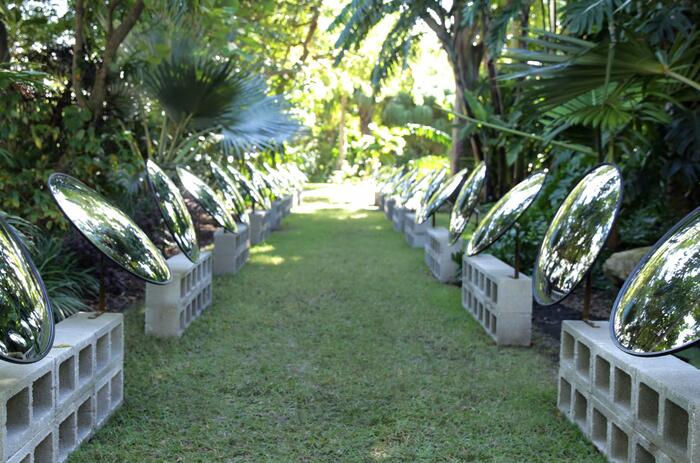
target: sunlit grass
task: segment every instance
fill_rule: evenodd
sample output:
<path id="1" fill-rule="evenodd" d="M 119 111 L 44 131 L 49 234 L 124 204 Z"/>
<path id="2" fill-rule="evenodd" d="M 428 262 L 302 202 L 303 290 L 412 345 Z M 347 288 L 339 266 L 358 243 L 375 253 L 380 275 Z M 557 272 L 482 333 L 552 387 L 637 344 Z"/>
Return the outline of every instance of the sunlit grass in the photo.
<path id="1" fill-rule="evenodd" d="M 458 287 L 437 284 L 426 269 L 421 250 L 410 249 L 381 213 L 329 202 L 321 195 L 325 207 L 313 212 L 292 215 L 267 243 L 253 249 L 250 263 L 236 276 L 215 279 L 214 303 L 180 340 L 160 340 L 143 335 L 143 311 L 131 309 L 126 318 L 125 405 L 107 425 L 73 457 L 74 462 L 318 462 L 372 461 L 577 462 L 603 461 L 577 430 L 556 412 L 555 364 L 532 349 L 498 348 L 461 307 Z M 270 258 L 285 259 L 279 265 L 269 265 Z"/>

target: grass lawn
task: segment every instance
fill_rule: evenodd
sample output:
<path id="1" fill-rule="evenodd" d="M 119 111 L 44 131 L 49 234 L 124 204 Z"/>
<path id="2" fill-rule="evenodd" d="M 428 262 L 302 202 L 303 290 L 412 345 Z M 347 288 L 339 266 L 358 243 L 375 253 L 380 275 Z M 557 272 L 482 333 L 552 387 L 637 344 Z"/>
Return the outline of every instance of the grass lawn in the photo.
<path id="1" fill-rule="evenodd" d="M 330 202 L 334 187 L 315 186 L 308 193 L 306 208 L 292 215 L 267 243 L 253 248 L 250 261 L 239 275 L 215 279 L 214 304 L 179 340 L 161 340 L 143 336 L 143 311 L 137 308 L 126 312 L 125 405 L 93 439 L 72 456 L 71 462 L 214 461 L 369 461 L 588 462 L 604 461 L 576 428 L 561 417 L 556 408 L 555 366 L 550 358 L 533 349 L 497 347 L 461 307 L 458 287 L 436 283 L 424 264 L 422 251 L 410 248 L 379 211 L 351 209 L 345 202 Z M 346 196 L 357 197 L 345 186 Z"/>

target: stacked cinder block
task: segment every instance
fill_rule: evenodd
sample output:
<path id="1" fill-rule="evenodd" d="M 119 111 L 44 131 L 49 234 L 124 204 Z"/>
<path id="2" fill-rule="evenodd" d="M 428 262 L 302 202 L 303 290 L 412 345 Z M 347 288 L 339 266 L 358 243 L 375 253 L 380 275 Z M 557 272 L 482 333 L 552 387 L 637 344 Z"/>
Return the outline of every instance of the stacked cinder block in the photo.
<path id="1" fill-rule="evenodd" d="M 403 207 L 394 205 L 392 214 L 392 218 L 393 226 L 394 230 L 403 233 L 406 214 L 407 210 Z"/>
<path id="2" fill-rule="evenodd" d="M 250 231 L 250 244 L 255 245 L 266 240 L 269 232 L 270 221 L 268 211 L 260 210 L 256 210 L 249 213 Z"/>
<path id="3" fill-rule="evenodd" d="M 246 224 L 238 223 L 238 232 L 234 233 L 227 232 L 223 229 L 218 229 L 214 234 L 213 267 L 213 275 L 228 274 L 237 274 L 243 266 L 248 260 L 250 244 L 250 229 Z"/>
<path id="4" fill-rule="evenodd" d="M 3 402 L 0 432 L 0 461 L 17 463 L 62 462 L 77 448 L 100 428 L 123 402 L 123 363 L 124 357 L 123 318 L 121 314 L 105 313 L 101 314 L 79 313 L 57 324 L 54 347 L 46 358 L 34 364 L 20 365 L 0 363 L 0 396 Z"/>
<path id="5" fill-rule="evenodd" d="M 518 280 L 514 278 L 514 269 L 493 256 L 486 254 L 470 257 L 465 254 L 463 258 L 462 273 L 462 305 L 482 326 L 489 335 L 500 345 L 510 345 L 529 346 L 531 342 L 532 312 L 532 298 L 531 279 L 520 272 Z"/>
<path id="6" fill-rule="evenodd" d="M 404 219 L 404 228 L 405 238 L 409 245 L 414 248 L 424 248 L 427 238 L 426 232 L 431 226 L 429 222 L 426 222 L 422 224 L 415 224 L 415 212 L 407 212 Z"/>
<path id="7" fill-rule="evenodd" d="M 389 197 L 385 198 L 384 206 L 384 210 L 385 216 L 388 220 L 393 220 L 393 212 L 394 206 L 396 202 L 396 199 L 392 197 Z"/>
<path id="8" fill-rule="evenodd" d="M 282 214 L 283 218 L 285 218 L 291 214 L 291 211 L 294 204 L 294 201 L 293 196 L 290 195 L 283 197 L 282 202 L 283 207 L 282 209 L 283 213 Z"/>
<path id="9" fill-rule="evenodd" d="M 281 200 L 278 199 L 272 202 L 272 207 L 269 212 L 270 212 L 270 230 L 273 231 L 279 229 L 284 213 L 283 208 L 283 204 Z"/>
<path id="10" fill-rule="evenodd" d="M 178 337 L 182 335 L 190 324 L 212 303 L 212 284 L 213 262 L 212 252 L 202 251 L 197 264 L 192 263 L 182 253 L 168 259 L 168 263 L 172 276 L 172 281 L 165 285 L 159 285 L 147 284 L 145 303 L 146 307 L 145 320 L 145 330 L 147 334 L 164 337 Z"/>
<path id="11" fill-rule="evenodd" d="M 595 328 L 582 321 L 564 321 L 562 328 L 560 359 L 558 407 L 567 418 L 579 426 L 596 447 L 612 461 L 641 463 L 696 462 L 700 460 L 700 370 L 674 357 L 641 358 L 625 354 L 611 342 L 608 322 L 595 322 Z"/>
<path id="12" fill-rule="evenodd" d="M 459 266 L 452 258 L 452 254 L 457 253 L 461 250 L 461 240 L 451 246 L 449 243 L 449 235 L 448 230 L 442 227 L 430 228 L 426 231 L 426 239 L 424 251 L 426 263 L 437 280 L 443 283 L 454 283 L 458 282 L 457 273 Z"/>

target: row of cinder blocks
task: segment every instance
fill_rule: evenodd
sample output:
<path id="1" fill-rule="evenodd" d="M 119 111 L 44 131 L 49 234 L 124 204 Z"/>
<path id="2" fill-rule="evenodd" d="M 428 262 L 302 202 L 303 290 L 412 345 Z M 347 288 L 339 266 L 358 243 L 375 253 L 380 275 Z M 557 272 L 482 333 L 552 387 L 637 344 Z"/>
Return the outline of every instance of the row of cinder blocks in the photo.
<path id="1" fill-rule="evenodd" d="M 79 313 L 56 325 L 54 347 L 43 361 L 27 365 L 0 363 L 0 396 L 3 402 L 0 432 L 0 461 L 28 463 L 35 462 L 63 462 L 73 450 L 90 437 L 123 402 L 123 370 L 124 350 L 123 315 L 110 313 Z"/>
<path id="2" fill-rule="evenodd" d="M 415 224 L 415 213 L 411 212 L 407 212 L 404 221 L 404 232 L 407 243 L 414 248 L 424 248 L 427 238 L 427 230 L 432 227 L 428 221 L 422 224 Z"/>
<path id="3" fill-rule="evenodd" d="M 435 278 L 442 283 L 454 283 L 458 282 L 457 274 L 459 267 L 458 263 L 452 258 L 453 254 L 460 252 L 460 241 L 452 245 L 449 244 L 449 237 L 448 230 L 442 227 L 426 229 L 426 241 L 424 250 L 425 256 L 425 261 Z"/>
<path id="4" fill-rule="evenodd" d="M 394 230 L 402 233 L 404 232 L 404 228 L 407 211 L 407 209 L 401 206 L 395 204 L 393 208 L 391 221 L 392 220 Z"/>
<path id="5" fill-rule="evenodd" d="M 531 281 L 529 277 L 521 273 L 517 279 L 514 278 L 514 269 L 488 253 L 470 257 L 464 254 L 462 269 L 462 305 L 482 326 L 489 335 L 500 345 L 512 345 L 529 346 L 531 342 L 532 312 L 532 298 Z"/>
<path id="6" fill-rule="evenodd" d="M 182 254 L 175 255 L 167 260 L 172 276 L 172 281 L 165 285 L 159 285 L 147 284 L 145 302 L 146 307 L 145 320 L 145 330 L 147 334 L 164 337 L 181 336 L 190 324 L 211 304 L 212 292 L 213 257 L 211 252 L 203 250 L 197 263 L 192 263 Z"/>
<path id="7" fill-rule="evenodd" d="M 612 461 L 647 462 L 700 462 L 700 371 L 675 357 L 642 358 L 625 354 L 611 343 L 608 322 L 596 322 L 596 328 L 580 321 L 564 321 L 562 329 L 560 360 L 558 406 L 565 416 L 578 425 L 595 446 Z"/>
<path id="8" fill-rule="evenodd" d="M 238 231 L 235 233 L 231 233 L 222 229 L 217 230 L 214 234 L 213 267 L 213 275 L 230 274 L 234 274 L 238 273 L 248 259 L 250 244 L 250 228 L 245 224 L 238 224 Z"/>
<path id="9" fill-rule="evenodd" d="M 259 210 L 249 212 L 250 240 L 251 245 L 255 245 L 265 241 L 271 230 L 271 218 L 273 213 L 271 211 Z"/>

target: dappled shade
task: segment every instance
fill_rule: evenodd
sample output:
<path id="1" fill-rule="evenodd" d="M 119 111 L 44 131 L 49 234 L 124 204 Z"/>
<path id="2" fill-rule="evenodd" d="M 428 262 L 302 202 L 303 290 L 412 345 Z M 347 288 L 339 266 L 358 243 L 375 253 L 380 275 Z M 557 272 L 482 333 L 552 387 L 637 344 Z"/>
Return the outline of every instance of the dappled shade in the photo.
<path id="1" fill-rule="evenodd" d="M 171 275 L 167 263 L 156 247 L 146 235 L 127 215 L 96 192 L 78 180 L 65 174 L 52 174 L 48 182 L 50 191 L 61 210 L 83 236 L 101 252 L 127 271 L 142 279 L 155 284 L 163 284 L 169 282 Z"/>
<path id="2" fill-rule="evenodd" d="M 558 210 L 547 231 L 541 244 L 533 275 L 533 294 L 538 303 L 545 305 L 551 305 L 564 299 L 581 282 L 603 248 L 614 224 L 622 198 L 622 179 L 619 171 L 614 165 L 604 164 L 592 170 L 574 187 Z"/>
<path id="3" fill-rule="evenodd" d="M 681 349 L 694 343 L 700 338 L 700 209 L 696 209 L 682 220 L 664 237 L 660 240 L 652 251 L 644 257 L 627 281 L 616 299 L 611 317 L 612 334 L 618 345 L 630 353 L 638 355 L 659 355 Z"/>

